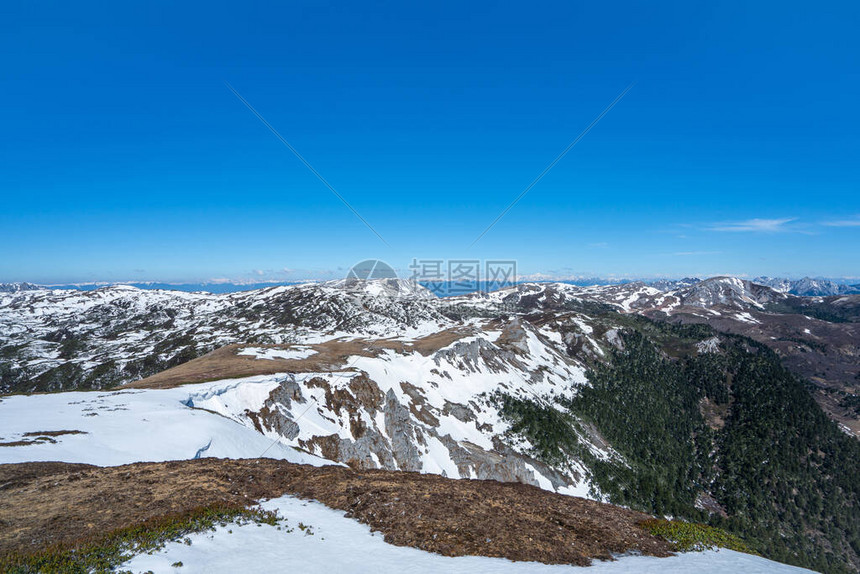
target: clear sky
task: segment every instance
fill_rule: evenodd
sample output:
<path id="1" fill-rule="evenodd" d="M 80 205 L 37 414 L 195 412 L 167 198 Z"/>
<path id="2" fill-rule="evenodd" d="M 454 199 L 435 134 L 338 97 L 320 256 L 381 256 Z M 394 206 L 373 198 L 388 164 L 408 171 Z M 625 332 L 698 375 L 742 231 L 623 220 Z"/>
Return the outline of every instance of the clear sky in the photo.
<path id="1" fill-rule="evenodd" d="M 402 270 L 414 259 L 516 259 L 521 274 L 626 276 L 641 277 L 723 274 L 860 277 L 860 2 L 329 2 L 315 1 L 244 2 L 3 2 L 0 8 L 0 281 L 62 282 L 108 280 L 298 279 L 341 275 L 358 260 L 377 257 Z M 622 100 L 474 246 L 469 245 L 626 87 L 636 82 Z M 229 83 L 321 173 L 386 242 L 381 241 L 244 106 L 224 83 Z"/>

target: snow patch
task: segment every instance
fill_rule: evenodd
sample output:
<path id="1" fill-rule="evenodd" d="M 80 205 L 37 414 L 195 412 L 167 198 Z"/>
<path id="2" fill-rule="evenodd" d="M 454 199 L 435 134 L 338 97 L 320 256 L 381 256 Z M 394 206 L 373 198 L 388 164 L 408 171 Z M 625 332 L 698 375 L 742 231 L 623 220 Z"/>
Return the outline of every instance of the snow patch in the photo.
<path id="1" fill-rule="evenodd" d="M 442 572 L 453 574 L 567 574 L 581 572 L 585 574 L 686 574 L 693 572 L 716 574 L 797 574 L 812 572 L 755 556 L 727 550 L 685 553 L 666 558 L 643 556 L 623 556 L 614 561 L 594 561 L 591 567 L 543 564 L 534 562 L 513 562 L 506 559 L 475 556 L 450 557 L 385 543 L 381 535 L 372 533 L 369 527 L 345 517 L 343 512 L 331 509 L 317 502 L 301 500 L 291 496 L 285 496 L 262 503 L 263 508 L 277 512 L 288 521 L 286 527 L 256 524 L 219 526 L 213 531 L 189 535 L 190 544 L 174 541 L 153 554 L 141 554 L 119 568 L 136 572 L 172 573 L 179 571 L 171 564 L 182 562 L 181 572 L 268 574 L 274 570 L 310 574 L 330 574 L 334 572 L 348 572 L 352 574 L 386 574 L 390 573 L 435 574 Z M 297 528 L 299 523 L 309 526 L 310 530 Z"/>
<path id="2" fill-rule="evenodd" d="M 714 337 L 701 341 L 696 344 L 697 352 L 700 354 L 712 353 L 716 353 L 719 351 L 719 347 L 720 341 L 719 337 L 714 336 Z"/>
<path id="3" fill-rule="evenodd" d="M 260 408 L 271 389 L 280 384 L 274 376 L 258 376 L 244 379 L 182 386 L 171 389 L 128 390 L 113 392 L 72 392 L 28 396 L 18 395 L 5 397 L 0 403 L 0 436 L 13 440 L 23 438 L 23 433 L 55 429 L 77 430 L 87 434 L 61 435 L 55 443 L 42 442 L 0 449 L 0 464 L 39 461 L 54 461 L 112 466 L 140 462 L 155 462 L 206 457 L 231 458 L 255 458 L 265 452 L 267 457 L 319 466 L 334 463 L 299 451 L 265 436 L 218 413 L 194 408 L 202 404 L 215 407 L 214 397 L 221 397 L 221 404 L 228 405 L 223 414 L 228 415 L 235 409 Z"/>

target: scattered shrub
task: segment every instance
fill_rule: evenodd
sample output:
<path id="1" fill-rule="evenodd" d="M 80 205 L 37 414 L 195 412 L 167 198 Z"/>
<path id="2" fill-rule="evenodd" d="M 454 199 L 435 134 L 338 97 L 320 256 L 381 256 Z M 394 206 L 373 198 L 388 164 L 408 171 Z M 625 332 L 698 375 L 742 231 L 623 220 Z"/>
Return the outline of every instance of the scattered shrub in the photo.
<path id="1" fill-rule="evenodd" d="M 114 572 L 115 568 L 138 554 L 161 549 L 166 543 L 174 541 L 189 541 L 188 534 L 212 530 L 217 526 L 224 526 L 230 523 L 245 524 L 253 522 L 276 525 L 280 520 L 275 512 L 233 506 L 217 505 L 197 508 L 183 513 L 159 517 L 140 524 L 122 528 L 100 537 L 94 537 L 71 544 L 58 544 L 34 553 L 12 553 L 0 558 L 0 572 L 15 574 L 73 574 Z M 174 567 L 183 565 L 175 562 Z"/>
<path id="2" fill-rule="evenodd" d="M 723 548 L 751 554 L 756 554 L 743 540 L 719 528 L 696 523 L 659 519 L 650 519 L 639 523 L 639 526 L 654 535 L 659 536 L 675 544 L 679 551 L 700 551 L 708 549 Z"/>

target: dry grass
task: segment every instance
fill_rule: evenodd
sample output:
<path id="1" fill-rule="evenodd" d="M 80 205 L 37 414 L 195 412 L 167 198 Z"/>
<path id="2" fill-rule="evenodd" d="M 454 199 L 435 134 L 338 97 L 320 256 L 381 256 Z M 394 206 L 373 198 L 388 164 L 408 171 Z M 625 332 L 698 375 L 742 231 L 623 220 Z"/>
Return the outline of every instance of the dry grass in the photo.
<path id="1" fill-rule="evenodd" d="M 309 348 L 316 352 L 312 356 L 300 359 L 259 359 L 251 355 L 237 355 L 241 349 L 249 347 L 280 350 L 294 350 L 294 345 L 227 345 L 196 359 L 133 383 L 122 388 L 171 388 L 179 385 L 206 382 L 216 380 L 282 373 L 317 372 L 328 372 L 346 368 L 350 357 L 360 356 L 373 357 L 387 349 L 400 353 L 418 352 L 426 357 L 459 339 L 475 334 L 471 328 L 453 328 L 411 341 L 404 341 L 390 338 L 375 340 L 363 338 L 351 339 L 337 339 L 314 345 L 299 345 L 300 349 Z"/>
<path id="2" fill-rule="evenodd" d="M 464 328 L 454 328 L 443 330 L 421 338 L 415 339 L 409 348 L 425 356 L 429 356 L 439 350 L 452 344 L 458 340 L 476 334 L 476 329 L 469 327 Z"/>
<path id="3" fill-rule="evenodd" d="M 251 355 L 237 355 L 241 349 L 249 347 L 268 349 L 287 350 L 293 349 L 293 345 L 228 345 L 196 359 L 133 383 L 128 384 L 123 388 L 169 388 L 184 384 L 200 383 L 214 380 L 280 373 L 330 371 L 345 367 L 350 356 L 374 356 L 387 345 L 385 341 L 370 341 L 363 339 L 335 340 L 321 344 L 305 346 L 315 350 L 315 354 L 303 359 L 259 359 Z"/>
<path id="4" fill-rule="evenodd" d="M 337 466 L 319 468 L 266 459 L 226 460 L 213 458 L 161 463 L 144 463 L 108 468 L 57 463 L 0 464 L 0 554 L 32 555 L 50 547 L 73 548 L 77 545 L 96 544 L 102 534 L 210 507 L 247 507 L 259 500 L 289 494 L 319 501 L 381 531 L 388 543 L 419 548 L 451 556 L 478 555 L 556 563 L 586 565 L 593 558 L 608 559 L 613 554 L 632 551 L 666 557 L 675 546 L 637 525 L 650 517 L 612 505 L 551 493 L 529 485 L 473 480 L 454 480 L 435 475 L 377 470 L 360 471 Z"/>

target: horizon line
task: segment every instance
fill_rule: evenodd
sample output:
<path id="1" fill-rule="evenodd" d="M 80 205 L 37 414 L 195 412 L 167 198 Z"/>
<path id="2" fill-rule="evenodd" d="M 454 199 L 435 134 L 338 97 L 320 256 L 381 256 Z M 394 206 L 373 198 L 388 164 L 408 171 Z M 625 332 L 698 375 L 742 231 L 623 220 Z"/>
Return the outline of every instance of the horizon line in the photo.
<path id="1" fill-rule="evenodd" d="M 569 275 L 553 275 L 541 273 L 520 275 L 512 284 L 587 281 L 603 282 L 604 284 L 638 282 L 646 283 L 663 281 L 704 280 L 722 277 L 730 277 L 752 281 L 759 279 L 799 281 L 805 279 L 829 281 L 848 284 L 853 281 L 860 281 L 860 276 L 788 275 L 758 275 L 725 273 L 672 275 L 609 275 L 591 274 Z M 326 278 L 284 279 L 263 279 L 257 280 L 235 279 L 177 280 L 110 280 L 42 282 L 25 280 L 13 281 L 0 281 L 0 285 L 18 285 L 27 284 L 40 287 L 59 288 L 153 285 L 184 286 L 198 285 L 205 286 L 230 286 L 237 287 L 244 286 L 267 285 L 273 286 L 322 283 L 346 279 L 341 277 L 330 277 Z M 480 279 L 477 283 L 494 283 L 498 281 Z M 410 280 L 409 277 L 396 277 L 402 280 Z M 451 283 L 455 282 L 446 280 L 439 283 Z M 425 280 L 424 283 L 433 283 Z M 418 283 L 423 283 L 419 278 Z"/>

